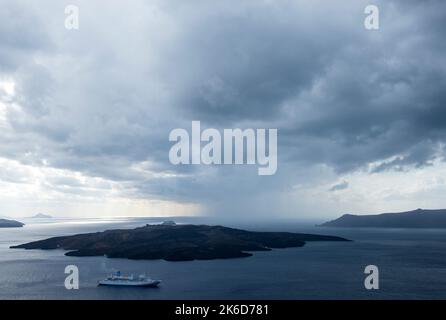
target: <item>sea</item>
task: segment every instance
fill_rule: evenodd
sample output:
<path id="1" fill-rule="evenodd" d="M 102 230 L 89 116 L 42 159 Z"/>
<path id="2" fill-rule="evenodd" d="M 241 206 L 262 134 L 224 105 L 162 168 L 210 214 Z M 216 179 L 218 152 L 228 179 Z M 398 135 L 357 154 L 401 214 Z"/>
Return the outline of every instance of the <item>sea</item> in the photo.
<path id="1" fill-rule="evenodd" d="M 63 250 L 34 250 L 10 249 L 11 246 L 55 236 L 94 232 L 110 229 L 134 228 L 150 223 L 159 223 L 167 218 L 116 218 L 112 219 L 28 219 L 24 228 L 0 229 L 0 299 L 145 299 L 149 300 L 172 299 L 184 300 L 235 299 L 275 300 L 342 299 L 446 299 L 446 229 L 372 229 L 324 228 L 305 223 L 294 222 L 280 223 L 234 224 L 229 226 L 255 231 L 288 231 L 341 236 L 354 241 L 348 242 L 309 242 L 302 248 L 277 249 L 265 252 L 254 252 L 252 257 L 204 261 L 170 262 L 161 260 L 139 261 L 101 257 L 66 257 Z M 144 273 L 155 279 L 163 280 L 159 288 L 130 288 L 100 287 L 96 284 L 108 274 L 118 270 L 124 273 L 139 275 Z M 65 269 L 70 264 L 79 268 L 79 290 L 68 290 L 65 286 Z M 364 284 L 366 277 L 365 268 L 369 265 L 377 266 L 379 273 L 379 289 L 367 290 Z M 176 223 L 192 223 L 187 218 L 175 217 Z"/>

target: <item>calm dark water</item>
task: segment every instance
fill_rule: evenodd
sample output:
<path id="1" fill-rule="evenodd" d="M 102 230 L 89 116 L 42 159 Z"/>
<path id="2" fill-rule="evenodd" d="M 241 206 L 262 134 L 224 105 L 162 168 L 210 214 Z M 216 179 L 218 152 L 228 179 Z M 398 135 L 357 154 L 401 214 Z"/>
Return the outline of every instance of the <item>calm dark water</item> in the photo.
<path id="1" fill-rule="evenodd" d="M 60 250 L 42 251 L 11 250 L 8 246 L 54 236 L 97 231 L 114 228 L 133 228 L 155 220 L 123 219 L 123 220 L 58 221 L 50 223 L 32 223 L 21 229 L 0 229 L 0 299 L 446 299 L 446 230 L 360 229 L 332 229 L 304 226 L 300 224 L 239 226 L 253 230 L 289 231 L 338 235 L 355 241 L 346 243 L 309 243 L 303 248 L 280 249 L 269 252 L 256 252 L 253 257 L 238 259 L 184 262 L 148 261 L 132 261 L 124 259 L 109 259 L 102 257 L 65 257 Z M 119 288 L 97 287 L 97 281 L 104 278 L 106 274 L 117 269 L 130 274 L 148 273 L 151 277 L 164 280 L 159 289 Z M 364 290 L 364 267 L 370 264 L 378 265 L 380 272 L 380 289 L 375 291 Z M 68 290 L 64 288 L 65 265 L 78 265 L 80 272 L 80 290 Z"/>

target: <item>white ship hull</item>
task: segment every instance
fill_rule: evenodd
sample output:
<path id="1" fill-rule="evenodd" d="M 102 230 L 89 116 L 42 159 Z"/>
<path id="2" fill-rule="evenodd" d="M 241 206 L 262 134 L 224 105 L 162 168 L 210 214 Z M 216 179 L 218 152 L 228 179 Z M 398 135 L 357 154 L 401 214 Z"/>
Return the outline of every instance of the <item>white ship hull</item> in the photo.
<path id="1" fill-rule="evenodd" d="M 99 281 L 99 285 L 104 286 L 117 286 L 138 287 L 157 287 L 160 283 L 162 281 L 156 280 L 148 280 L 138 281 L 132 280 L 134 281 L 126 280 L 110 280 L 106 279 L 108 280 L 103 280 Z"/>

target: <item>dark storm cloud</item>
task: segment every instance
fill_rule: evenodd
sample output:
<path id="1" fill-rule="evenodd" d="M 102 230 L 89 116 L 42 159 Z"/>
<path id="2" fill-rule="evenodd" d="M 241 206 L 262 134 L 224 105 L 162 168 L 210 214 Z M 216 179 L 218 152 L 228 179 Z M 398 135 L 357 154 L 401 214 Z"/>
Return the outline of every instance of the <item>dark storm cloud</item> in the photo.
<path id="1" fill-rule="evenodd" d="M 175 70 L 173 82 L 179 91 L 178 102 L 187 112 L 187 116 L 193 116 L 218 124 L 243 120 L 256 120 L 280 118 L 282 103 L 312 85 L 315 78 L 322 75 L 331 62 L 333 55 L 347 44 L 349 39 L 342 34 L 356 34 L 356 27 L 351 33 L 351 25 L 339 24 L 336 31 L 330 30 L 335 22 L 321 11 L 315 13 L 315 20 L 311 21 L 307 14 L 313 10 L 288 2 L 284 5 L 247 2 L 240 6 L 240 10 L 234 10 L 233 6 L 208 6 L 205 11 L 187 12 L 191 15 L 185 21 L 189 27 L 182 31 L 180 41 L 169 50 L 168 55 L 174 63 L 168 67 Z M 356 11 L 361 9 L 356 6 L 356 10 L 349 8 L 348 12 Z M 333 11 L 341 11 L 334 6 Z M 181 82 L 177 84 L 178 77 Z"/>
<path id="2" fill-rule="evenodd" d="M 358 41 L 359 46 L 355 46 L 335 56 L 329 70 L 316 83 L 315 90 L 301 94 L 290 108 L 295 114 L 295 123 L 291 122 L 282 132 L 282 138 L 295 153 L 296 158 L 310 162 L 322 161 L 341 171 L 348 171 L 360 167 L 369 162 L 377 161 L 398 155 L 405 161 L 388 162 L 387 167 L 397 167 L 411 165 L 421 166 L 427 163 L 441 151 L 441 145 L 445 139 L 446 85 L 444 53 L 445 49 L 441 34 L 436 31 L 445 28 L 445 3 L 432 1 L 427 7 L 417 3 L 408 3 L 398 2 L 394 12 L 405 12 L 403 27 L 399 26 L 396 17 L 394 22 L 384 20 L 382 29 L 376 39 L 365 35 L 367 41 Z M 386 13 L 384 5 L 384 18 L 391 18 Z M 302 105 L 312 107 L 303 109 Z"/>
<path id="3" fill-rule="evenodd" d="M 446 4 L 442 1 L 376 1 L 381 10 L 381 30 L 369 31 L 363 28 L 364 10 L 369 1 L 254 1 L 215 3 L 198 0 L 187 5 L 168 1 L 136 2 L 124 8 L 119 1 L 110 1 L 105 5 L 79 0 L 82 15 L 81 30 L 71 33 L 58 26 L 61 5 L 56 6 L 50 1 L 42 3 L 47 12 L 25 2 L 1 4 L 9 9 L 0 13 L 0 70 L 16 79 L 16 101 L 22 109 L 9 111 L 8 118 L 12 130 L 1 136 L 0 155 L 33 165 L 61 168 L 125 183 L 124 195 L 137 198 L 152 197 L 169 200 L 190 201 L 236 210 L 251 201 L 254 211 L 262 209 L 261 199 L 273 199 L 300 181 L 314 179 L 310 166 L 325 164 L 340 174 L 366 168 L 370 163 L 380 162 L 371 172 L 426 166 L 443 157 L 443 145 L 446 139 L 446 47 L 443 32 L 446 28 Z M 265 127 L 279 129 L 279 165 L 277 175 L 270 177 L 258 177 L 254 168 L 174 167 L 168 162 L 169 130 L 180 127 L 190 130 L 191 120 L 201 120 L 204 127 L 229 128 Z M 75 187 L 75 181 L 63 180 L 53 185 L 68 184 Z M 18 13 L 18 19 L 12 21 L 13 11 Z M 134 169 L 144 163 L 144 168 Z"/>
<path id="4" fill-rule="evenodd" d="M 435 30 L 443 30 L 445 26 L 444 4 L 434 0 L 427 6 L 414 2 L 380 3 L 382 15 L 382 29 L 375 33 L 360 28 L 362 15 L 347 24 L 332 28 L 342 17 L 341 12 L 309 21 L 305 19 L 305 13 L 292 6 L 270 12 L 271 8 L 259 6 L 253 15 L 246 15 L 223 9 L 221 14 L 211 14 L 198 17 L 191 28 L 184 32 L 182 41 L 187 42 L 188 48 L 174 46 L 175 76 L 188 81 L 178 86 L 185 89 L 179 96 L 183 114 L 187 117 L 207 120 L 210 126 L 220 126 L 225 123 L 262 123 L 277 124 L 281 130 L 282 152 L 286 158 L 309 163 L 327 163 L 342 172 L 355 169 L 367 163 L 410 152 L 414 145 L 426 143 L 432 147 L 426 153 L 436 153 L 439 142 L 444 140 L 446 91 L 443 35 Z M 343 10 L 345 15 L 361 13 L 365 3 L 358 2 Z"/>
<path id="5" fill-rule="evenodd" d="M 382 162 L 377 166 L 370 171 L 373 173 L 377 173 L 388 170 L 397 170 L 401 171 L 406 170 L 411 166 L 418 168 L 433 165 L 434 160 L 439 158 L 443 161 L 444 154 L 441 149 L 438 145 L 433 145 L 433 143 L 429 141 L 426 141 L 422 143 L 412 147 L 403 155 L 398 156 L 391 160 Z"/>

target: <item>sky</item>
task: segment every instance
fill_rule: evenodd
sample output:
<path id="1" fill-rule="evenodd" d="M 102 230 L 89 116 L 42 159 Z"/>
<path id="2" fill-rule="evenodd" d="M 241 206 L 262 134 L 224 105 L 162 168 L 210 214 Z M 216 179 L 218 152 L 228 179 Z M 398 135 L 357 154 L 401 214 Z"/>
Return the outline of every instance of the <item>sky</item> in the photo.
<path id="1" fill-rule="evenodd" d="M 444 160 L 446 136 L 446 2 L 439 0 L 370 0 L 184 1 L 154 0 L 110 1 L 0 0 L 0 216 L 21 217 L 43 212 L 58 217 L 72 216 L 81 217 L 203 215 L 231 219 L 329 219 L 348 212 L 359 214 L 402 211 L 420 208 L 446 208 L 446 164 Z M 278 132 L 278 163 L 276 175 L 258 176 L 256 166 L 233 165 L 217 166 L 191 165 L 172 165 L 169 161 L 169 132 L 176 128 L 190 129 L 194 119 L 205 128 L 276 128 Z M 366 30 L 364 8 L 370 3 L 379 7 L 380 25 L 378 30 Z M 79 30 L 65 29 L 66 5 L 76 5 L 79 9 Z"/>

